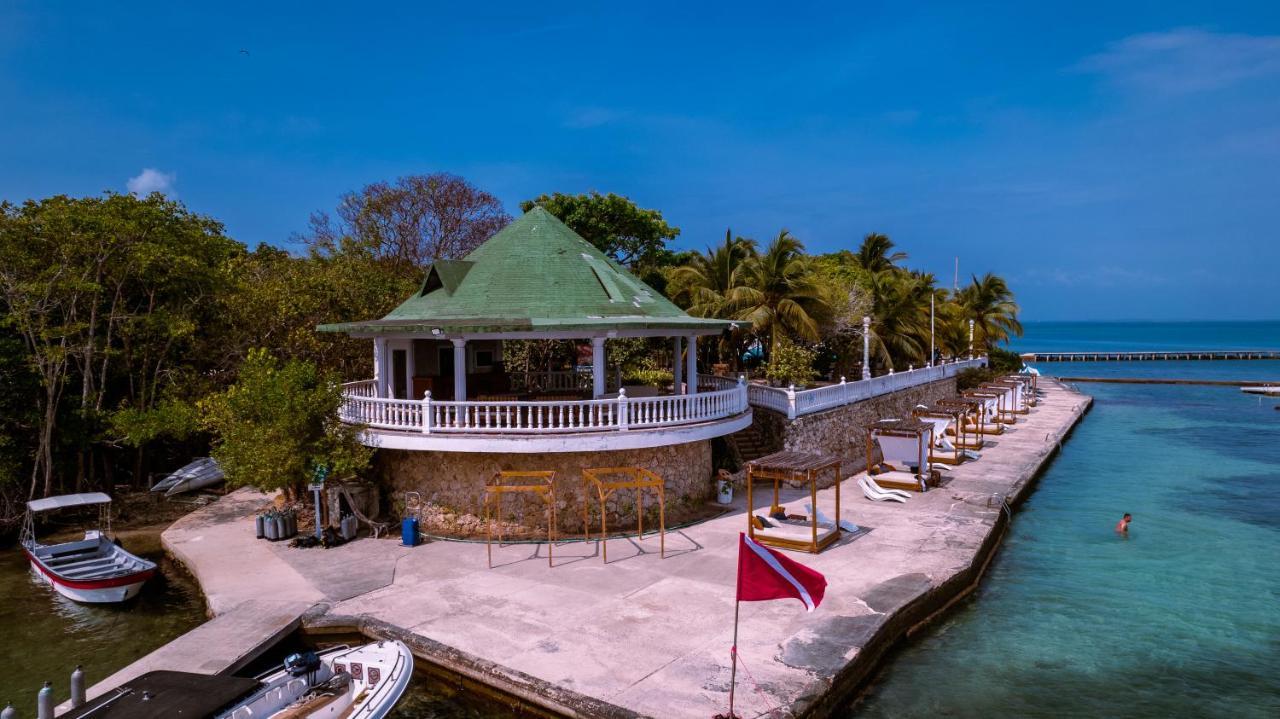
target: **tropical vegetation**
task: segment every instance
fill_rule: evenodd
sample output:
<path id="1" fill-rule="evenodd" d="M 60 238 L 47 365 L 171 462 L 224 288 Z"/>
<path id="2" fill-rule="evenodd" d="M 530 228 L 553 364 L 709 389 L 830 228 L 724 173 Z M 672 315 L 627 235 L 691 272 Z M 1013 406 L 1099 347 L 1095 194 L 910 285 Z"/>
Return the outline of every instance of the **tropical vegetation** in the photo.
<path id="1" fill-rule="evenodd" d="M 372 184 L 342 196 L 332 213 L 315 213 L 304 233 L 251 247 L 228 236 L 222 223 L 161 195 L 56 196 L 0 205 L 0 527 L 16 518 L 27 497 L 127 484 L 144 487 L 152 476 L 210 452 L 221 461 L 234 483 L 270 488 L 293 488 L 319 463 L 341 472 L 358 470 L 369 458 L 333 418 L 340 380 L 372 376 L 368 342 L 314 331 L 317 324 L 383 316 L 419 284 L 424 267 L 437 259 L 460 258 L 511 219 L 497 198 L 456 176 L 438 173 Z M 991 274 L 976 276 L 956 292 L 939 286 L 935 276 L 908 267 L 908 256 L 885 234 L 872 233 L 834 253 L 812 254 L 801 238 L 783 228 L 762 242 L 730 232 L 703 252 L 678 251 L 671 245 L 681 232 L 660 213 L 616 194 L 543 194 L 521 204 L 542 206 L 694 316 L 733 320 L 735 329 L 698 345 L 700 362 L 782 385 L 853 379 L 862 371 L 863 318 L 868 318 L 872 370 L 877 374 L 959 356 L 975 351 L 990 351 L 1021 333 L 1016 300 L 1005 279 Z M 608 355 L 631 382 L 670 383 L 673 346 L 669 339 L 611 341 Z M 576 360 L 582 350 L 571 342 L 507 342 L 505 361 L 511 369 L 539 369 Z"/>

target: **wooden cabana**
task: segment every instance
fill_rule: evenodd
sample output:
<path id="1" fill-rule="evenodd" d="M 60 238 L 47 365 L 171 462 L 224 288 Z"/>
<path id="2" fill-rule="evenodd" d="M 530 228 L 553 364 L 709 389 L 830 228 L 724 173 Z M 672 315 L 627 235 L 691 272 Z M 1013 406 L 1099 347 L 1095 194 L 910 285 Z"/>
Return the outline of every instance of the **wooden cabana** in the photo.
<path id="1" fill-rule="evenodd" d="M 841 461 L 837 458 L 821 454 L 781 451 L 748 463 L 746 481 L 748 518 L 747 535 L 757 542 L 781 548 L 817 553 L 839 539 L 841 531 L 840 476 Z M 803 516 L 787 512 L 780 499 L 780 489 L 783 482 L 801 483 L 809 488 L 809 511 Z M 818 505 L 817 484 L 820 475 L 828 471 L 834 471 L 835 501 L 835 518 L 823 517 Z M 755 515 L 754 484 L 760 480 L 771 481 L 773 485 L 772 500 L 767 518 Z"/>
<path id="2" fill-rule="evenodd" d="M 872 481 L 883 488 L 922 492 L 926 491 L 931 475 L 929 467 L 929 452 L 932 441 L 933 424 L 913 418 L 883 420 L 866 427 L 866 446 L 868 474 Z M 881 451 L 882 462 L 878 466 L 874 459 L 874 451 L 877 443 Z"/>
<path id="3" fill-rule="evenodd" d="M 955 438 L 954 443 L 958 448 L 975 450 L 982 449 L 985 443 L 984 421 L 985 417 L 985 402 L 977 398 L 957 397 L 939 400 L 936 404 L 937 407 L 954 410 L 960 413 L 960 420 L 959 427 L 950 431 L 951 435 Z M 964 432 L 955 431 L 960 427 L 964 428 Z"/>
<path id="4" fill-rule="evenodd" d="M 981 401 L 984 405 L 984 409 L 982 421 L 984 434 L 989 435 L 1001 435 L 1005 430 L 1003 417 L 1006 393 L 980 388 L 967 391 L 963 393 L 964 397 Z"/>
<path id="5" fill-rule="evenodd" d="M 967 409 L 938 405 L 917 407 L 913 414 L 915 418 L 933 425 L 929 456 L 929 461 L 958 466 L 969 458 L 961 444 L 969 437 L 969 431 L 966 425 Z M 951 442 L 948 435 L 954 435 L 957 441 Z"/>

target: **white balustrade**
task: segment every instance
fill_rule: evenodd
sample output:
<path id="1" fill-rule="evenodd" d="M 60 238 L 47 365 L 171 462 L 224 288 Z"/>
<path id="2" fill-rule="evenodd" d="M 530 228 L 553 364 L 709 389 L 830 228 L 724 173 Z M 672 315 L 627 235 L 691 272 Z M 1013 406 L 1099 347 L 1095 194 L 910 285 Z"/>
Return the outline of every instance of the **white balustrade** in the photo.
<path id="1" fill-rule="evenodd" d="M 788 389 L 755 384 L 748 385 L 748 398 L 752 406 L 773 410 L 793 418 L 861 401 L 893 392 L 956 376 L 961 370 L 984 366 L 987 361 L 984 357 L 928 367 L 914 368 L 907 371 L 883 375 L 866 380 L 848 381 L 807 390 L 794 390 L 794 411 Z"/>
<path id="2" fill-rule="evenodd" d="M 578 433 L 671 427 L 715 421 L 740 415 L 748 410 L 747 387 L 732 380 L 728 388 L 699 394 L 630 398 L 622 394 L 617 398 L 557 401 L 466 401 L 404 400 L 363 396 L 363 383 L 350 383 L 339 414 L 343 421 L 373 428 L 425 433 L 492 434 L 533 434 Z"/>

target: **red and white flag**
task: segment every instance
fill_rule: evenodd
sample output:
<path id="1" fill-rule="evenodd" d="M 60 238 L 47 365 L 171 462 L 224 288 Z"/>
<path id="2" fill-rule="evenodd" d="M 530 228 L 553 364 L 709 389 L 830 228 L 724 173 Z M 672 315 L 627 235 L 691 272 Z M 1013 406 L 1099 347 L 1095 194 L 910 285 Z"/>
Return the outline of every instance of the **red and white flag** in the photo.
<path id="1" fill-rule="evenodd" d="M 755 542 L 744 533 L 740 533 L 737 585 L 737 601 L 761 601 L 777 599 L 796 598 L 805 604 L 807 611 L 812 611 L 822 602 L 827 584 L 824 576 L 817 572 Z"/>

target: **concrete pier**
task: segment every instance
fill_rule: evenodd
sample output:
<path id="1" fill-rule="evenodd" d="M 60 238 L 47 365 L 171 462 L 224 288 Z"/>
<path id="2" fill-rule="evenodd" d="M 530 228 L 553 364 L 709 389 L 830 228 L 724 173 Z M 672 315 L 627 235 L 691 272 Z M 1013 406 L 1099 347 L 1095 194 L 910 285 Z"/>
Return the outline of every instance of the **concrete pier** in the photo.
<path id="1" fill-rule="evenodd" d="M 236 493 L 184 519 L 165 533 L 164 544 L 192 570 L 219 616 L 263 599 L 264 581 L 275 589 L 266 596 L 283 612 L 309 607 L 301 621 L 309 629 L 357 628 L 370 635 L 404 638 L 421 659 L 469 680 L 497 688 L 543 710 L 573 717 L 708 717 L 727 710 L 737 538 L 747 522 L 742 496 L 732 514 L 667 534 L 667 559 L 659 558 L 657 535 L 609 540 L 609 563 L 604 565 L 596 542 L 567 542 L 556 545 L 554 567 L 548 568 L 545 545 L 495 546 L 493 570 L 486 567 L 485 544 L 434 542 L 408 550 L 393 540 L 364 539 L 339 548 L 299 550 L 256 540 L 244 508 L 262 496 Z M 1016 505 L 1029 490 L 1032 481 L 1088 407 L 1092 399 L 1042 377 L 1040 404 L 982 450 L 982 459 L 951 469 L 944 486 L 900 504 L 868 502 L 852 481 L 843 483 L 844 517 L 863 528 L 818 555 L 791 555 L 826 575 L 829 584 L 824 604 L 812 614 L 793 601 L 743 603 L 739 643 L 738 712 L 750 718 L 781 707 L 788 716 L 824 716 L 863 687 L 888 649 L 974 588 L 1009 522 L 1004 502 Z M 214 627 L 214 621 L 204 642 L 234 644 L 235 635 Z M 809 495 L 798 489 L 782 498 L 800 512 Z M 834 490 L 819 493 L 819 507 L 831 515 Z M 194 664 L 168 664 L 169 668 L 203 670 Z"/>

